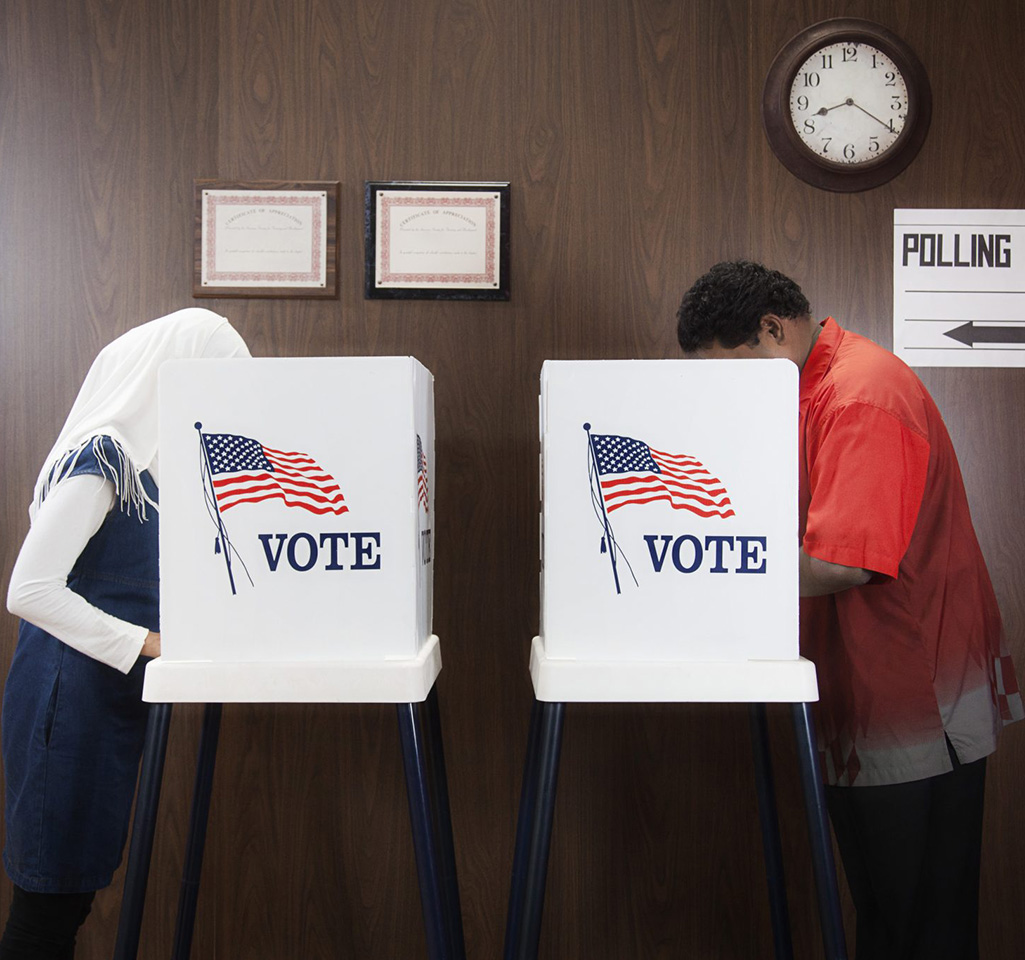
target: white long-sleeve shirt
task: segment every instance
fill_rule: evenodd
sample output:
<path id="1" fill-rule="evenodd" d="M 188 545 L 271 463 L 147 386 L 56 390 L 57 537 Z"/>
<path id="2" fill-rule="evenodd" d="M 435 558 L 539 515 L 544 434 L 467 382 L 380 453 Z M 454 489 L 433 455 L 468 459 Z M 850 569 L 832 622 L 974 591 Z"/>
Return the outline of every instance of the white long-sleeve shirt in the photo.
<path id="1" fill-rule="evenodd" d="M 84 474 L 67 478 L 55 487 L 40 506 L 14 566 L 6 604 L 11 613 L 34 624 L 71 647 L 124 673 L 128 672 L 137 660 L 149 631 L 146 627 L 126 622 L 99 609 L 67 587 L 68 577 L 77 560 L 115 503 L 116 495 L 113 483 L 101 476 Z"/>

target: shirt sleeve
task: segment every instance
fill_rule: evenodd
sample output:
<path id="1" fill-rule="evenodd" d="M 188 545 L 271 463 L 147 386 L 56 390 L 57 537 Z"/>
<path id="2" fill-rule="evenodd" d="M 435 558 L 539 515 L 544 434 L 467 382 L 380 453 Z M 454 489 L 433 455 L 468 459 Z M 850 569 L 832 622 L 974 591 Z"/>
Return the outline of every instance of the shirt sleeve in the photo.
<path id="1" fill-rule="evenodd" d="M 895 579 L 915 526 L 926 483 L 930 449 L 928 439 L 907 426 L 889 412 L 869 404 L 855 401 L 837 410 L 823 425 L 808 448 L 810 499 L 803 545 L 807 554 L 829 562 L 865 569 Z"/>
<path id="2" fill-rule="evenodd" d="M 67 581 L 74 564 L 113 506 L 116 496 L 113 484 L 102 476 L 79 474 L 66 479 L 54 488 L 40 507 L 22 547 L 12 573 L 7 601 L 11 613 L 32 623 L 73 648 L 124 673 L 128 673 L 138 658 L 149 631 L 146 627 L 129 623 L 102 611 L 68 588 Z"/>

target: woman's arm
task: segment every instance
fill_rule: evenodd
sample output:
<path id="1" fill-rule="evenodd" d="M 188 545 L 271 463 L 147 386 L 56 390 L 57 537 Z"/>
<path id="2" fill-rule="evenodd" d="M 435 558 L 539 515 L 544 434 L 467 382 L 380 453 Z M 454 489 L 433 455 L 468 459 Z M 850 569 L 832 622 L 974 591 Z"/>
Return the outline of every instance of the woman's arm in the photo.
<path id="1" fill-rule="evenodd" d="M 12 573 L 7 601 L 10 612 L 34 624 L 75 649 L 127 674 L 140 655 L 159 655 L 159 634 L 119 619 L 98 609 L 67 587 L 67 579 L 76 561 L 94 534 L 98 531 L 115 500 L 114 484 L 103 477 L 85 474 L 68 478 L 57 485 L 42 504 L 23 544 Z"/>

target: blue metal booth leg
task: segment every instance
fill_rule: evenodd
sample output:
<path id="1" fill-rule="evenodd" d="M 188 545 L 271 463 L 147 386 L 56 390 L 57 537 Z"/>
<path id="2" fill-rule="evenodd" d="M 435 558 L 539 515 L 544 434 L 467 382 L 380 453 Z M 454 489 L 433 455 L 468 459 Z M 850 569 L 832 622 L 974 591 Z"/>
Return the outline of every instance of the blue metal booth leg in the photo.
<path id="1" fill-rule="evenodd" d="M 755 767 L 756 788 L 766 869 L 775 960 L 793 960 L 793 947 L 786 893 L 783 859 L 779 828 L 765 703 L 751 703 L 750 708 L 750 720 Z"/>
<path id="2" fill-rule="evenodd" d="M 172 960 L 188 960 L 191 951 L 200 879 L 212 791 L 215 764 L 222 710 L 221 703 L 206 704 L 200 739 L 184 864 L 172 952 Z"/>
<path id="3" fill-rule="evenodd" d="M 504 954 L 505 960 L 510 960 L 514 955 L 522 921 L 525 883 L 527 874 L 527 865 L 534 815 L 539 771 L 538 767 L 542 704 L 535 698 L 532 708 L 528 731 L 528 739 L 519 806 L 510 892 L 507 914 Z"/>
<path id="4" fill-rule="evenodd" d="M 565 704 L 535 701 L 532 712 L 517 832 L 504 953 L 505 960 L 529 960 L 538 956 L 543 906 L 555 803 Z"/>
<path id="5" fill-rule="evenodd" d="M 432 784 L 427 755 L 422 712 L 418 703 L 397 704 L 398 719 L 411 821 L 429 960 L 455 960 L 450 937 L 450 925 L 445 911 L 446 895 L 441 878 L 442 868 L 439 853 L 439 840 L 435 827 L 435 815 L 432 809 Z"/>
<path id="6" fill-rule="evenodd" d="M 452 825 L 437 688 L 435 684 L 422 706 L 424 730 L 428 751 L 431 800 L 438 843 L 438 857 L 441 873 L 441 889 L 449 942 L 454 960 L 465 960 L 465 950 Z"/>
<path id="7" fill-rule="evenodd" d="M 151 858 L 172 706 L 168 704 L 153 704 L 149 710 L 137 799 L 113 960 L 135 960 L 138 951 L 147 883 Z"/>
<path id="8" fill-rule="evenodd" d="M 809 703 L 796 703 L 792 706 L 802 787 L 804 793 L 825 954 L 826 960 L 847 960 L 847 953 L 824 790 L 819 771 L 814 724 Z"/>

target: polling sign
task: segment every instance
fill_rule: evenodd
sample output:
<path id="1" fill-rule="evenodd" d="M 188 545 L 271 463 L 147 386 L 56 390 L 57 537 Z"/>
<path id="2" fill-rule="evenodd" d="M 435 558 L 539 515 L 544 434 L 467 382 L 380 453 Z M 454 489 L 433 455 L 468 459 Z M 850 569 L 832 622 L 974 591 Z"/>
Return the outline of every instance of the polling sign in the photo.
<path id="1" fill-rule="evenodd" d="M 894 353 L 913 367 L 1025 367 L 1025 210 L 955 210 L 895 209 L 894 214 Z"/>

